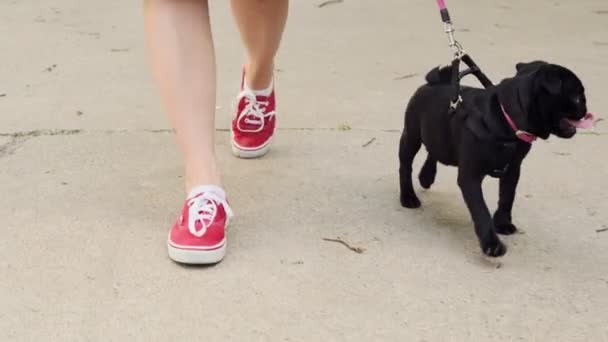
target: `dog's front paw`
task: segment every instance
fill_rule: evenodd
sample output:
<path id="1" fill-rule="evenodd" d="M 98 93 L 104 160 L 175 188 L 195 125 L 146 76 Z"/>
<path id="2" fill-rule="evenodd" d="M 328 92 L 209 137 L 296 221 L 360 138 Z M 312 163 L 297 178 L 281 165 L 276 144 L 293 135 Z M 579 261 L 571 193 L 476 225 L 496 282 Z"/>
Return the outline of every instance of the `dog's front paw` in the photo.
<path id="1" fill-rule="evenodd" d="M 510 235 L 514 234 L 518 231 L 516 226 L 512 224 L 511 219 L 511 215 L 503 212 L 504 211 L 497 210 L 493 217 L 493 221 L 496 233 L 503 235 Z"/>
<path id="2" fill-rule="evenodd" d="M 415 194 L 409 195 L 407 195 L 401 194 L 400 200 L 403 207 L 409 208 L 411 209 L 418 208 L 422 205 L 420 201 Z"/>
<path id="3" fill-rule="evenodd" d="M 495 224 L 495 229 L 496 233 L 503 235 L 510 235 L 514 234 L 518 231 L 515 225 L 514 225 L 510 223 L 506 223 L 504 224 Z"/>
<path id="4" fill-rule="evenodd" d="M 507 247 L 498 239 L 496 239 L 489 242 L 484 243 L 483 242 L 481 247 L 484 254 L 490 257 L 500 257 L 506 254 L 507 250 Z"/>

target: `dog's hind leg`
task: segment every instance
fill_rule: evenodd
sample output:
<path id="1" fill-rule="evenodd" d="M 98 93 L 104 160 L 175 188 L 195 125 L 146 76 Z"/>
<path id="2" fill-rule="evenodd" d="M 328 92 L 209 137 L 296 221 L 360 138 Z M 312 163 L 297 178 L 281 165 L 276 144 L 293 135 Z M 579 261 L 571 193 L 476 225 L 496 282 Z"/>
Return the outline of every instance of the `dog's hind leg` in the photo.
<path id="1" fill-rule="evenodd" d="M 399 172 L 400 176 L 400 199 L 402 207 L 411 208 L 418 208 L 421 204 L 413 188 L 412 179 L 412 165 L 415 157 L 421 146 L 421 140 L 419 134 L 413 126 L 412 128 L 406 128 L 401 136 L 399 152 L 400 166 Z"/>
<path id="2" fill-rule="evenodd" d="M 419 174 L 419 179 L 421 186 L 425 189 L 429 189 L 433 183 L 434 183 L 437 171 L 437 161 L 429 154 Z"/>

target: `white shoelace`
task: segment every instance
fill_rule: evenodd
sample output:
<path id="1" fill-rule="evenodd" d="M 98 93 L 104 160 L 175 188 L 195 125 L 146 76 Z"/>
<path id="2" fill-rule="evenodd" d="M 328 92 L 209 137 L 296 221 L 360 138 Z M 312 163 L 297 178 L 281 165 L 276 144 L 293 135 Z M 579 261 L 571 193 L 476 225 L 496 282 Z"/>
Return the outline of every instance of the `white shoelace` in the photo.
<path id="1" fill-rule="evenodd" d="M 237 118 L 237 127 L 239 131 L 243 132 L 256 133 L 261 131 L 264 129 L 265 119 L 275 115 L 275 111 L 272 111 L 265 113 L 266 108 L 270 102 L 266 101 L 258 101 L 255 94 L 253 92 L 245 90 L 241 92 L 238 97 L 239 101 L 244 98 L 245 100 L 245 106 L 239 114 Z M 245 129 L 241 127 L 241 122 L 243 121 L 247 124 L 259 126 L 255 129 Z"/>
<path id="2" fill-rule="evenodd" d="M 218 204 L 222 205 L 228 218 L 232 217 L 233 215 L 232 211 L 227 202 L 226 199 L 212 192 L 206 192 L 201 195 L 192 199 L 188 203 L 189 210 L 188 215 L 189 219 L 188 226 L 190 233 L 197 237 L 202 237 L 206 232 L 210 224 L 214 221 L 218 211 Z M 201 228 L 197 230 L 196 223 L 200 221 Z"/>

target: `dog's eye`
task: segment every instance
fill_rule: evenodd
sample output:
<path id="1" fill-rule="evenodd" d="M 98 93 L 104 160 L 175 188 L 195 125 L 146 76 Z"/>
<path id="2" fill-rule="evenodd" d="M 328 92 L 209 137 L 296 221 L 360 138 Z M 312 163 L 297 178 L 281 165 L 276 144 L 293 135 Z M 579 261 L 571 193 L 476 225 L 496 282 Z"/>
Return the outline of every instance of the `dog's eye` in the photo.
<path id="1" fill-rule="evenodd" d="M 580 96 L 576 96 L 572 98 L 572 101 L 575 103 L 573 104 L 577 104 L 577 105 L 581 103 L 582 100 Z"/>

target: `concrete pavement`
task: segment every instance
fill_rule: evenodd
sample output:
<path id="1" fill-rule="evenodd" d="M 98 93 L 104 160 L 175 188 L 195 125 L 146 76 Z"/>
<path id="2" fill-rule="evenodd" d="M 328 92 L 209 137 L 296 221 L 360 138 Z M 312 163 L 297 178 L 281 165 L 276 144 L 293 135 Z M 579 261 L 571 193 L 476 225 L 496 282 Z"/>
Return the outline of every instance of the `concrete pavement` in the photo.
<path id="1" fill-rule="evenodd" d="M 592 132 L 567 141 L 554 138 L 536 144 L 525 164 L 514 212 L 515 223 L 526 233 L 506 238 L 509 254 L 496 261 L 481 256 L 465 206 L 455 182 L 455 169 L 441 167 L 433 190 L 419 192 L 424 208 L 414 211 L 403 209 L 398 203 L 397 148 L 404 106 L 427 70 L 450 59 L 434 1 L 346 1 L 319 8 L 317 1 L 292 1 L 287 31 L 277 64 L 280 129 L 272 152 L 262 160 L 244 161 L 230 156 L 227 131 L 231 103 L 239 77 L 242 50 L 226 2 L 212 2 L 219 71 L 218 118 L 218 151 L 229 195 L 237 216 L 229 231 L 229 251 L 225 261 L 214 267 L 181 267 L 166 258 L 166 235 L 183 198 L 181 163 L 145 64 L 140 4 L 114 0 L 87 4 L 74 0 L 60 0 L 53 3 L 7 1 L 0 3 L 0 95 L 0 149 L 0 277 L 0 341 L 447 341 L 608 341 L 608 230 L 608 162 L 605 157 L 608 123 L 600 122 Z M 590 108 L 602 117 L 608 110 L 604 81 L 608 74 L 608 8 L 602 1 L 469 1 L 449 2 L 460 40 L 494 81 L 513 73 L 515 62 L 542 58 L 572 67 L 585 82 Z M 338 237 L 366 251 L 360 255 L 325 239 Z M 486 198 L 494 209 L 497 196 L 496 181 L 485 183 Z"/>

